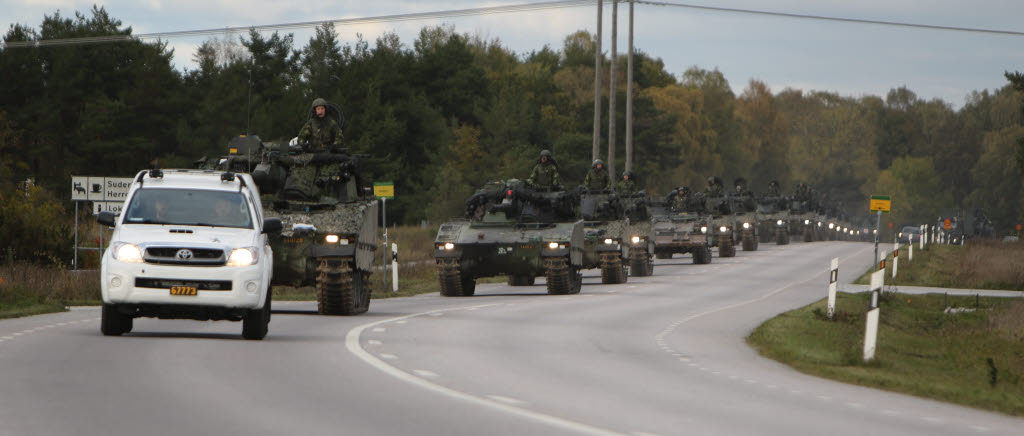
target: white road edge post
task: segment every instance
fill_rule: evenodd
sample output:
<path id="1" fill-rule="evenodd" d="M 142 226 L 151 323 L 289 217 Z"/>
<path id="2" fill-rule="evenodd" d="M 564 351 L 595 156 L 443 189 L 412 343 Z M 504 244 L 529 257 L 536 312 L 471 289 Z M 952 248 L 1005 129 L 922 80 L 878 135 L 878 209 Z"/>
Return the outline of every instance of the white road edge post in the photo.
<path id="1" fill-rule="evenodd" d="M 879 318 L 879 297 L 884 281 L 884 270 L 880 270 L 872 274 L 870 284 L 871 300 L 870 307 L 866 315 L 866 322 L 863 353 L 863 360 L 867 362 L 874 359 L 876 350 Z"/>
<path id="2" fill-rule="evenodd" d="M 398 252 L 397 243 L 392 243 L 391 247 L 392 261 L 392 284 L 393 292 L 398 292 Z"/>
<path id="3" fill-rule="evenodd" d="M 927 238 L 927 231 L 926 226 L 922 225 L 921 227 L 920 244 L 919 248 L 922 250 L 924 249 L 925 241 Z"/>
<path id="4" fill-rule="evenodd" d="M 892 276 L 894 279 L 897 275 L 898 265 L 899 247 L 899 244 L 897 241 L 894 245 L 893 257 Z"/>
<path id="5" fill-rule="evenodd" d="M 831 262 L 829 285 L 827 305 L 827 316 L 830 320 L 833 319 L 835 312 L 836 297 L 838 276 L 838 272 L 839 258 L 833 258 Z"/>
<path id="6" fill-rule="evenodd" d="M 908 253 L 908 261 L 912 261 L 913 259 L 914 246 L 913 235 L 911 235 L 908 247 L 909 252 Z"/>

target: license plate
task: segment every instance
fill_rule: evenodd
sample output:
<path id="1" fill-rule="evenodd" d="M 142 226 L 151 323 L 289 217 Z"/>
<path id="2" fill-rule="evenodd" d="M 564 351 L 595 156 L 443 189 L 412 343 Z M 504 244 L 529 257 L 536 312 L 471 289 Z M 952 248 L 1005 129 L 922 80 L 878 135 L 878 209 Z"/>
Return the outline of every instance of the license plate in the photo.
<path id="1" fill-rule="evenodd" d="M 284 242 L 287 244 L 300 244 L 303 242 L 303 238 L 284 238 Z"/>
<path id="2" fill-rule="evenodd" d="M 195 296 L 197 295 L 197 288 L 188 286 L 174 286 L 170 288 L 170 295 Z"/>
<path id="3" fill-rule="evenodd" d="M 521 244 L 520 249 L 534 249 L 534 246 L 532 245 L 522 245 Z"/>

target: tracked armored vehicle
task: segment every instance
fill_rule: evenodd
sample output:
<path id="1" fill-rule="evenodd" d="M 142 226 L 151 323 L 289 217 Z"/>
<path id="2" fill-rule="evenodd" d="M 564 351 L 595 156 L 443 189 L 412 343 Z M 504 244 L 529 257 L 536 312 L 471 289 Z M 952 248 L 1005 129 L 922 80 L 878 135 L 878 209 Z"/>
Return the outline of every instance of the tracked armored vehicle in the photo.
<path id="1" fill-rule="evenodd" d="M 790 243 L 790 233 L 791 219 L 788 207 L 788 202 L 784 197 L 778 196 L 772 197 L 762 197 L 757 202 L 757 210 L 759 222 L 760 241 L 765 242 L 769 242 L 773 241 L 778 245 L 785 245 Z"/>
<path id="2" fill-rule="evenodd" d="M 651 218 L 648 199 L 645 192 L 634 195 L 621 197 L 626 207 L 625 215 L 627 220 L 625 235 L 628 239 L 629 249 L 629 275 L 638 277 L 649 276 L 653 274 L 653 259 L 655 251 L 654 228 Z"/>
<path id="3" fill-rule="evenodd" d="M 625 208 L 619 197 L 611 190 L 601 192 L 585 193 L 580 196 L 580 210 L 584 223 L 584 244 L 583 269 L 601 268 L 602 284 L 615 284 L 624 283 L 629 279 L 626 268 L 630 258 L 629 250 L 631 245 L 626 239 L 628 223 L 625 214 Z"/>
<path id="4" fill-rule="evenodd" d="M 707 196 L 709 221 L 710 227 L 707 231 L 711 237 L 711 246 L 718 246 L 719 257 L 734 257 L 736 254 L 736 245 L 742 241 L 740 232 L 737 229 L 737 220 L 733 213 L 733 201 L 728 197 L 723 195 L 721 196 Z"/>
<path id="5" fill-rule="evenodd" d="M 374 268 L 375 251 L 378 244 L 378 205 L 362 176 L 362 162 L 367 156 L 338 153 L 308 153 L 303 145 L 262 143 L 255 137 L 239 137 L 229 143 L 229 155 L 221 160 L 216 166 L 229 171 L 250 172 L 263 195 L 261 199 L 266 216 L 280 218 L 284 229 L 268 238 L 274 253 L 273 283 L 294 286 L 315 286 L 319 313 L 329 315 L 353 315 L 367 312 L 372 292 L 369 281 Z"/>
<path id="6" fill-rule="evenodd" d="M 654 228 L 654 246 L 655 254 L 658 259 L 670 259 L 675 254 L 691 253 L 695 264 L 707 264 L 712 262 L 711 243 L 711 216 L 707 211 L 706 203 L 703 193 L 674 192 L 667 195 L 664 201 L 652 203 L 650 209 L 651 218 Z"/>
<path id="7" fill-rule="evenodd" d="M 576 206 L 579 201 L 578 193 L 563 191 L 540 192 L 529 188 L 517 180 L 490 182 L 467 200 L 465 217 L 441 224 L 436 238 L 434 256 L 437 265 L 441 295 L 451 297 L 474 295 L 477 278 L 507 275 L 510 286 L 533 286 L 536 277 L 545 276 L 548 294 L 578 294 L 581 288 L 584 239 L 584 224 L 577 217 Z"/>

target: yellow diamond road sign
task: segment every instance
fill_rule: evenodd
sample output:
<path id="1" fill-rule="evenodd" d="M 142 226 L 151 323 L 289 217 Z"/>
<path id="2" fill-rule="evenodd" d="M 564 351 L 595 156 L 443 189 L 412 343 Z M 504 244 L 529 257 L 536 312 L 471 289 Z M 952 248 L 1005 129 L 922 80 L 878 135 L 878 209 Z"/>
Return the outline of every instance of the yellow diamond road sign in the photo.
<path id="1" fill-rule="evenodd" d="M 875 211 L 890 212 L 891 206 L 891 198 L 888 196 L 871 196 L 870 201 L 870 211 Z"/>
<path id="2" fill-rule="evenodd" d="M 379 198 L 394 199 L 394 187 L 393 182 L 375 182 L 373 187 L 374 191 L 374 195 Z"/>

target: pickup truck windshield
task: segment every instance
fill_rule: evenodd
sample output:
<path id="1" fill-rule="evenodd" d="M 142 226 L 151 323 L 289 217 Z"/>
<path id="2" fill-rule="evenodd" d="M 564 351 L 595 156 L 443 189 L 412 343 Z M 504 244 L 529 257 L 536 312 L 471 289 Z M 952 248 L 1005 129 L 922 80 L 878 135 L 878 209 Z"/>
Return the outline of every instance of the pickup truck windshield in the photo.
<path id="1" fill-rule="evenodd" d="M 127 209 L 124 224 L 149 224 L 192 225 L 243 228 L 253 228 L 250 211 L 243 195 L 239 192 L 178 189 L 164 189 L 150 188 L 136 191 Z"/>

